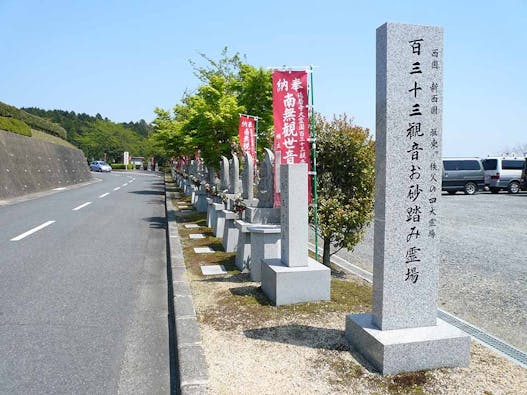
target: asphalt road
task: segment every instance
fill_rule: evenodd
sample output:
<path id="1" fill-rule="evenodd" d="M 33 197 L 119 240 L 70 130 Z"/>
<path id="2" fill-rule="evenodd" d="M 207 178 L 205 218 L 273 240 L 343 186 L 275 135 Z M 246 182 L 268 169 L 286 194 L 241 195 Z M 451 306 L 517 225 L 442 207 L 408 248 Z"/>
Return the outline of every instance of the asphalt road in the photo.
<path id="1" fill-rule="evenodd" d="M 95 175 L 102 180 L 83 187 L 60 191 L 51 195 L 28 201 L 0 207 L 0 393 L 19 394 L 62 394 L 169 393 L 171 388 L 171 367 L 167 297 L 167 280 L 164 187 L 164 179 L 152 175 L 112 173 Z"/>
<path id="2" fill-rule="evenodd" d="M 527 352 L 527 223 L 527 192 L 511 195 L 503 192 L 497 195 L 483 192 L 469 197 L 459 193 L 452 196 L 444 194 L 441 199 L 440 214 L 441 235 L 440 244 L 441 254 L 439 292 L 439 307 L 509 343 Z M 343 250 L 338 254 L 350 262 L 371 272 L 373 267 L 373 226 L 367 230 L 364 238 L 355 248 L 353 252 Z"/>

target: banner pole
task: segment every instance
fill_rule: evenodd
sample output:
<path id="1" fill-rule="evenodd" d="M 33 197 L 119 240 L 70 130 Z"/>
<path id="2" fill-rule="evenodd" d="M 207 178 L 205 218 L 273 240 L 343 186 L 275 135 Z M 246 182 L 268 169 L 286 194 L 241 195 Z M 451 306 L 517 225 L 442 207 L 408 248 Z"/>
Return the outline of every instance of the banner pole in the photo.
<path id="1" fill-rule="evenodd" d="M 257 158 L 257 153 L 258 135 L 258 123 L 259 117 L 255 116 L 257 117 L 254 117 L 255 121 L 255 154 Z M 254 161 L 256 167 L 256 158 L 254 158 Z"/>
<path id="2" fill-rule="evenodd" d="M 309 67 L 310 73 L 310 87 L 311 109 L 310 132 L 312 143 L 313 170 L 312 168 L 313 179 L 312 190 L 314 206 L 314 216 L 315 238 L 315 259 L 318 263 L 319 258 L 318 251 L 318 205 L 317 182 L 317 156 L 316 137 L 317 139 L 315 124 L 314 99 L 313 74 L 313 70 L 312 66 Z"/>

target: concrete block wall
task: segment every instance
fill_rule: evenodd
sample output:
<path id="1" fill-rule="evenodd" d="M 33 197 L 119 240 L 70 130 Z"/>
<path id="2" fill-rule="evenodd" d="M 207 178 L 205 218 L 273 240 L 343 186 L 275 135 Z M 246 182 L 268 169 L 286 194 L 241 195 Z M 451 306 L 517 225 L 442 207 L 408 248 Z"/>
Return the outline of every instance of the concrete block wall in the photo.
<path id="1" fill-rule="evenodd" d="M 88 181 L 92 178 L 86 159 L 81 150 L 67 147 L 0 130 L 0 199 L 5 199 Z"/>

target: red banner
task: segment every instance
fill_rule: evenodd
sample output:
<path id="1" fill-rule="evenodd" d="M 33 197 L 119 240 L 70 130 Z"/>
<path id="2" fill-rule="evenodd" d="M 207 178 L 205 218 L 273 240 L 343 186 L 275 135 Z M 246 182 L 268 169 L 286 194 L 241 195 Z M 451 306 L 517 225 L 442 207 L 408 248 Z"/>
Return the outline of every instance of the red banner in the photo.
<path id="1" fill-rule="evenodd" d="M 242 151 L 244 154 L 247 153 L 252 157 L 254 163 L 256 163 L 256 157 L 255 134 L 255 122 L 256 122 L 254 118 L 246 115 L 240 115 L 239 126 L 239 140 Z"/>
<path id="2" fill-rule="evenodd" d="M 273 112 L 275 133 L 274 138 L 274 145 L 275 155 L 277 158 L 276 163 L 284 164 L 307 163 L 310 168 L 309 125 L 308 90 L 307 82 L 308 80 L 308 75 L 307 71 L 273 71 Z M 275 208 L 280 205 L 280 194 L 275 192 Z M 278 178 L 278 166 L 275 166 L 275 178 Z"/>

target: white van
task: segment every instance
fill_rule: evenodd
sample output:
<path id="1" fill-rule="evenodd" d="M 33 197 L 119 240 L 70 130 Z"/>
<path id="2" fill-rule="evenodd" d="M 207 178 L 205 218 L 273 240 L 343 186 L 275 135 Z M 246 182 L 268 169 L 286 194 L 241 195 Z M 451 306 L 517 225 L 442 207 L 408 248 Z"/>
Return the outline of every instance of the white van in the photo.
<path id="1" fill-rule="evenodd" d="M 490 157 L 482 160 L 485 173 L 485 184 L 492 193 L 497 193 L 501 190 L 506 190 L 510 193 L 517 193 L 520 191 L 521 177 L 523 167 L 525 162 L 525 158 L 509 157 Z"/>

